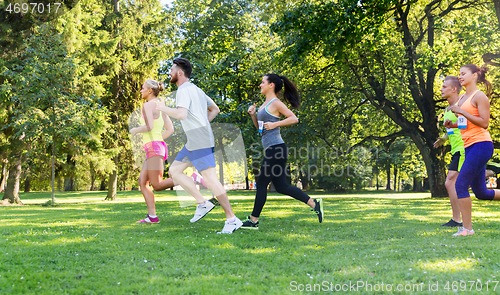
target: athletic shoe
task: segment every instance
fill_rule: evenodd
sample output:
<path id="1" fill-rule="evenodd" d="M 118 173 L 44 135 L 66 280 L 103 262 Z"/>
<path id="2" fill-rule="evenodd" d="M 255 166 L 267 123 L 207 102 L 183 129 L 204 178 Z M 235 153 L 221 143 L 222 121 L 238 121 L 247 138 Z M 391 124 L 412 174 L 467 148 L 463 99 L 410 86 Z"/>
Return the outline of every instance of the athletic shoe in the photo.
<path id="1" fill-rule="evenodd" d="M 200 184 L 208 188 L 208 187 L 205 183 L 202 176 L 198 173 L 195 170 L 191 176 L 191 177 L 193 180 L 195 184 Z"/>
<path id="2" fill-rule="evenodd" d="M 209 201 L 204 202 L 206 203 L 197 206 L 194 216 L 190 221 L 192 223 L 199 221 L 201 219 L 215 207 L 215 205 Z"/>
<path id="3" fill-rule="evenodd" d="M 159 218 L 157 217 L 153 218 L 148 215 L 147 216 L 145 219 L 135 222 L 138 223 L 159 223 Z"/>
<path id="4" fill-rule="evenodd" d="M 459 223 L 452 219 L 449 219 L 451 220 L 446 223 L 441 225 L 443 227 L 456 227 L 463 226 L 463 223 L 461 222 Z"/>
<path id="5" fill-rule="evenodd" d="M 458 232 L 452 235 L 455 237 L 462 236 L 474 235 L 474 230 L 469 230 L 463 227 L 462 227 L 460 228 L 459 228 Z"/>
<path id="6" fill-rule="evenodd" d="M 241 227 L 242 227 L 243 223 L 242 222 L 239 218 L 235 217 L 235 220 L 232 222 L 228 222 L 226 219 L 224 227 L 221 232 L 218 232 L 218 234 L 231 234 L 235 231 Z"/>
<path id="7" fill-rule="evenodd" d="M 315 206 L 313 210 L 318 216 L 319 223 L 322 223 L 324 215 L 323 199 L 319 198 L 320 199 L 314 199 L 315 205 Z"/>
<path id="8" fill-rule="evenodd" d="M 245 221 L 243 221 L 242 229 L 247 229 L 258 230 L 259 228 L 259 221 L 255 222 L 253 222 L 250 218 L 250 216 L 249 215 Z"/>

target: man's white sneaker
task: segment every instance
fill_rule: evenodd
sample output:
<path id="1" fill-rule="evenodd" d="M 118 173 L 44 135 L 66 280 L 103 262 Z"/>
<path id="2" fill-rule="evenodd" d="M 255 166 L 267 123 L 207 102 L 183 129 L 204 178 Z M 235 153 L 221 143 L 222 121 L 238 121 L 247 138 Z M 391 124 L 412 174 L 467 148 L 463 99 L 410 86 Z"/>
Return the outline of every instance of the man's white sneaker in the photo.
<path id="1" fill-rule="evenodd" d="M 194 216 L 190 221 L 192 223 L 199 221 L 201 219 L 215 207 L 215 205 L 209 201 L 204 202 L 206 203 L 197 206 Z"/>
<path id="2" fill-rule="evenodd" d="M 226 219 L 224 227 L 221 232 L 218 232 L 218 234 L 231 234 L 238 229 L 243 225 L 243 223 L 239 218 L 235 217 L 235 220 L 232 222 L 228 222 Z"/>

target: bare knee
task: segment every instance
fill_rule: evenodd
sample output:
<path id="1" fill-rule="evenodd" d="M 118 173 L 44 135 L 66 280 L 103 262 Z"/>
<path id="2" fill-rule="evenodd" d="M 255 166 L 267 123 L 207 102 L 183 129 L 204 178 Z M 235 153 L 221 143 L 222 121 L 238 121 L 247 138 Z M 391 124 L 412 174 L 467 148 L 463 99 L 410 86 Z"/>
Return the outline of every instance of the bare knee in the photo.
<path id="1" fill-rule="evenodd" d="M 455 183 L 456 181 L 450 179 L 446 179 L 445 184 L 445 186 L 448 191 L 453 190 L 455 190 Z"/>
<path id="2" fill-rule="evenodd" d="M 184 172 L 176 169 L 169 169 L 169 177 L 174 178 L 175 178 L 181 173 L 182 173 Z"/>
<path id="3" fill-rule="evenodd" d="M 138 182 L 140 188 L 142 188 L 148 185 L 148 181 L 146 180 L 141 177 L 139 177 Z"/>

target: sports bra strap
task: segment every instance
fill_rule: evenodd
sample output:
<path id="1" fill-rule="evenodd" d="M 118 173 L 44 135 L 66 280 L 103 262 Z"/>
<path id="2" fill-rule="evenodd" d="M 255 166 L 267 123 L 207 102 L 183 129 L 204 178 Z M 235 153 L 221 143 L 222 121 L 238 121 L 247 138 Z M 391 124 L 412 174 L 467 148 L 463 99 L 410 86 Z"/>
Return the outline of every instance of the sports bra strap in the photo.
<path id="1" fill-rule="evenodd" d="M 267 108 L 273 101 L 277 99 L 277 97 L 273 99 L 265 106 L 265 110 L 268 112 Z"/>
<path id="2" fill-rule="evenodd" d="M 478 88 L 477 90 L 472 93 L 467 99 L 465 102 L 464 100 L 464 104 L 467 100 L 472 99 L 479 90 Z M 460 101 L 465 95 L 465 93 L 461 95 L 457 103 L 457 106 L 459 101 L 460 103 Z M 463 106 L 463 103 L 462 104 Z"/>

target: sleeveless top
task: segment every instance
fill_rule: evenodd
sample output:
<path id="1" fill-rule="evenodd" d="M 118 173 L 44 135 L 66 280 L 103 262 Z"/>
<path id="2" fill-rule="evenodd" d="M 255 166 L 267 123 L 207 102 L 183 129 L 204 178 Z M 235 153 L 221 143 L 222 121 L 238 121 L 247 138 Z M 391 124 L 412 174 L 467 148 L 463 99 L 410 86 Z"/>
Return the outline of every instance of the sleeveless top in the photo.
<path id="1" fill-rule="evenodd" d="M 461 129 L 462 138 L 464 142 L 464 147 L 467 148 L 475 143 L 489 141 L 491 142 L 492 140 L 489 133 L 487 129 L 478 126 L 474 124 L 467 120 L 467 129 Z M 475 95 L 479 91 L 477 90 L 462 104 L 461 108 L 465 111 L 476 117 L 479 117 L 478 109 L 472 105 L 471 100 Z"/>
<path id="2" fill-rule="evenodd" d="M 150 132 L 143 133 L 143 144 L 144 144 L 155 141 L 163 141 L 162 132 L 164 124 L 163 118 L 160 112 L 160 117 L 156 119 L 153 120 L 153 127 Z M 145 125 L 145 120 L 142 116 L 139 122 L 143 125 Z"/>
<path id="3" fill-rule="evenodd" d="M 281 128 L 277 127 L 271 130 L 267 130 L 263 129 L 262 134 L 262 143 L 264 150 L 272 146 L 284 143 L 280 133 L 280 129 Z M 275 122 L 280 121 L 280 118 L 271 114 L 267 108 L 276 98 L 272 99 L 263 109 L 257 112 L 257 120 L 265 122 Z"/>
<path id="4" fill-rule="evenodd" d="M 451 148 L 451 153 L 452 155 L 456 153 L 457 152 L 461 152 L 463 155 L 465 151 L 464 148 L 464 142 L 463 142 L 460 129 L 456 128 L 453 128 L 453 134 L 448 134 L 448 137 L 450 142 Z M 445 111 L 443 118 L 443 121 L 450 120 L 454 123 L 456 123 L 457 119 L 456 115 L 451 111 L 447 108 Z"/>

